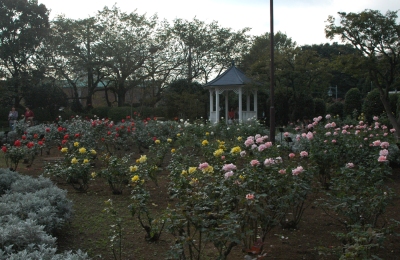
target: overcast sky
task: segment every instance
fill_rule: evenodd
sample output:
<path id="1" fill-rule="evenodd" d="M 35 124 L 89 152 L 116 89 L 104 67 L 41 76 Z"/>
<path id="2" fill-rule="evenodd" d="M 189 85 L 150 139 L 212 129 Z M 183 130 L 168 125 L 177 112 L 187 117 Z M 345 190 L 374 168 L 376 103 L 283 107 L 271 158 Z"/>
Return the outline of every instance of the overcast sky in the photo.
<path id="1" fill-rule="evenodd" d="M 50 19 L 63 13 L 67 18 L 81 19 L 93 16 L 106 5 L 111 8 L 114 4 L 126 13 L 135 11 L 139 14 L 145 14 L 149 16 L 157 14 L 160 20 L 164 18 L 171 21 L 175 18 L 191 20 L 195 17 L 200 20 L 209 23 L 216 20 L 220 26 L 237 30 L 247 27 L 251 28 L 250 34 L 258 36 L 270 31 L 270 0 L 204 0 L 200 1 L 184 0 L 66 0 L 37 0 L 51 10 Z M 312 44 L 319 44 L 329 42 L 325 37 L 324 29 L 329 15 L 337 17 L 337 12 L 360 12 L 366 9 L 380 10 L 384 14 L 389 10 L 393 11 L 400 10 L 400 0 L 274 0 L 274 33 L 280 31 L 284 33 L 299 45 Z"/>

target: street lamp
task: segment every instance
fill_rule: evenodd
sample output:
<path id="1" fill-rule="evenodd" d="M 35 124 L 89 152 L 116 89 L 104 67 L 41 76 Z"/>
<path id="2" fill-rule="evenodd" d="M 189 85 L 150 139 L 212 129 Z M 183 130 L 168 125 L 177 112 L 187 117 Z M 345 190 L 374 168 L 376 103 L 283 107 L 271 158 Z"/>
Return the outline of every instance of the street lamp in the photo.
<path id="1" fill-rule="evenodd" d="M 337 96 L 337 85 L 334 87 L 329 86 L 331 87 L 329 87 L 328 96 L 331 97 L 332 97 L 333 94 L 332 89 L 333 88 L 335 88 L 335 91 L 336 101 L 338 97 Z"/>

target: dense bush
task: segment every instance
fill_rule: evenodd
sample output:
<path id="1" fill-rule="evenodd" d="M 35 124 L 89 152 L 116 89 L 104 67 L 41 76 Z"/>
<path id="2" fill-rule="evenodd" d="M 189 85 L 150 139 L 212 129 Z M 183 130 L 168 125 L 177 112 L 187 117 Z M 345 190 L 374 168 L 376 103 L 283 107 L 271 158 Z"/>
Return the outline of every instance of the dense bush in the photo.
<path id="1" fill-rule="evenodd" d="M 333 116 L 340 116 L 338 117 L 343 118 L 344 112 L 344 107 L 343 103 L 339 102 L 336 102 L 329 105 L 328 105 L 327 109 L 327 113 L 332 115 Z"/>
<path id="2" fill-rule="evenodd" d="M 379 90 L 376 88 L 369 92 L 368 94 L 364 101 L 362 108 L 362 111 L 365 117 L 365 121 L 372 122 L 373 116 L 378 116 L 382 114 L 385 110 L 382 103 L 380 99 L 380 95 Z"/>
<path id="3" fill-rule="evenodd" d="M 356 110 L 360 113 L 362 106 L 362 99 L 360 90 L 357 88 L 351 88 L 346 94 L 345 99 L 344 110 L 344 114 L 347 116 L 352 116 L 355 109 Z"/>
<path id="4" fill-rule="evenodd" d="M 59 189 L 48 179 L 41 177 L 36 179 L 29 176 L 22 176 L 15 172 L 10 171 L 6 169 L 0 169 L 0 203 L 0 259 L 86 259 L 86 255 L 79 252 L 75 255 L 68 252 L 61 255 L 55 255 L 56 238 L 52 237 L 52 233 L 63 226 L 68 219 L 70 219 L 72 211 L 72 203 L 66 197 L 66 191 Z"/>
<path id="5" fill-rule="evenodd" d="M 290 118 L 293 122 L 299 119 L 307 118 L 309 119 L 314 117 L 315 109 L 314 105 L 314 101 L 310 95 L 305 93 L 296 93 L 296 94 L 292 96 L 289 102 L 289 103 L 291 114 Z"/>
<path id="6" fill-rule="evenodd" d="M 324 100 L 320 98 L 315 98 L 314 101 L 315 114 L 318 115 L 325 115 L 326 113 L 326 104 Z"/>
<path id="7" fill-rule="evenodd" d="M 5 192 L 11 188 L 11 186 L 13 183 L 21 178 L 21 175 L 8 169 L 6 169 L 2 168 L 1 170 L 0 168 L 0 196 L 4 194 Z"/>

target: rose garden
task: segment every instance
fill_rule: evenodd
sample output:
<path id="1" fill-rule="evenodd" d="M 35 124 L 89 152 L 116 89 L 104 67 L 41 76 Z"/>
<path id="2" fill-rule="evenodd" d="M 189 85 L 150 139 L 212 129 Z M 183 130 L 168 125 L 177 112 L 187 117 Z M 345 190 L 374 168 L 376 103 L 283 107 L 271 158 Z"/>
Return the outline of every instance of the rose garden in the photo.
<path id="1" fill-rule="evenodd" d="M 316 208 L 334 222 L 334 230 L 330 233 L 336 242 L 332 246 L 322 240 L 310 246 L 315 249 L 303 259 L 366 259 L 393 258 L 387 250 L 388 238 L 396 235 L 398 223 L 396 219 L 387 215 L 387 209 L 398 197 L 391 185 L 399 159 L 399 151 L 393 131 L 385 125 L 385 119 L 376 117 L 372 123 L 363 122 L 363 117 L 356 121 L 327 115 L 314 118 L 310 124 L 303 127 L 293 124 L 277 135 L 275 144 L 271 142 L 266 128 L 255 120 L 237 124 L 191 122 L 187 120 L 159 121 L 150 118 L 128 117 L 118 122 L 100 118 L 86 119 L 77 116 L 66 120 L 60 117 L 56 123 L 27 127 L 20 122 L 14 131 L 3 137 L 0 188 L 1 197 L 0 206 L 0 259 L 221 259 L 263 259 L 273 255 L 275 249 L 271 245 L 271 234 L 277 234 L 282 241 L 289 238 L 278 235 L 287 230 L 302 232 L 304 215 Z M 64 245 L 62 251 L 56 246 L 68 227 L 84 221 L 74 209 L 74 199 L 68 199 L 71 194 L 76 198 L 90 195 L 93 202 L 101 200 L 101 209 L 93 214 L 104 215 L 110 222 L 93 228 L 108 230 L 102 239 L 105 243 L 103 256 L 86 248 L 69 248 Z M 161 246 L 166 250 L 154 256 L 144 255 L 131 248 Z M 107 192 L 108 199 L 96 197 L 94 185 L 101 185 Z M 137 225 L 136 234 L 127 236 L 127 222 Z M 121 201 L 121 195 L 128 206 L 116 208 L 116 201 Z M 158 204 L 154 202 L 160 199 L 160 195 L 168 202 Z M 33 167 L 40 161 L 40 165 L 32 176 Z M 157 193 L 163 185 L 165 194 Z"/>

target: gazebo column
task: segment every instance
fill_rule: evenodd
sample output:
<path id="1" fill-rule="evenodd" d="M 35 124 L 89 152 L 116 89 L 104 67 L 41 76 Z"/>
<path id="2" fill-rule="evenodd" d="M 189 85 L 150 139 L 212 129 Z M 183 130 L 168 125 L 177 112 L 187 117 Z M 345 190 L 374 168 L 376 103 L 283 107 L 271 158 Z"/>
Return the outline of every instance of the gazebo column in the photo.
<path id="1" fill-rule="evenodd" d="M 214 91 L 210 89 L 209 91 L 210 95 L 209 94 L 210 108 L 210 114 L 209 118 L 210 122 L 214 121 L 212 120 L 213 104 L 214 104 L 213 97 Z"/>
<path id="2" fill-rule="evenodd" d="M 238 110 L 239 116 L 239 123 L 242 123 L 243 122 L 242 103 L 242 87 L 240 87 L 239 90 L 239 99 L 238 97 L 239 105 L 239 112 Z"/>
<path id="3" fill-rule="evenodd" d="M 225 99 L 225 119 L 227 123 L 228 121 L 228 112 L 229 110 L 228 97 L 229 90 L 225 90 L 227 91 L 224 91 Z"/>
<path id="4" fill-rule="evenodd" d="M 216 97 L 216 119 L 215 123 L 218 123 L 220 118 L 220 114 L 219 99 L 219 89 L 217 88 L 215 89 Z"/>

